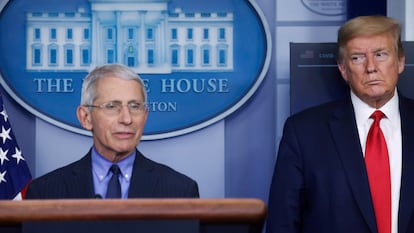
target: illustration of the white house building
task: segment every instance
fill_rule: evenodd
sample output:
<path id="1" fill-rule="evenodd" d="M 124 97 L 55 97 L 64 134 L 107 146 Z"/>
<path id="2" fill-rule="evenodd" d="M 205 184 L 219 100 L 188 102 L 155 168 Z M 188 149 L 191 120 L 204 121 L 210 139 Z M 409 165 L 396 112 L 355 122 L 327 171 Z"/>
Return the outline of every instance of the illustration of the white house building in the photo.
<path id="1" fill-rule="evenodd" d="M 75 12 L 30 12 L 26 14 L 26 70 L 31 71 L 88 71 L 96 66 L 108 63 L 121 63 L 133 68 L 138 73 L 165 73 L 189 71 L 233 71 L 233 14 L 229 12 L 183 12 L 178 8 L 171 12 L 167 10 L 169 0 L 89 0 L 90 10 L 80 8 Z"/>

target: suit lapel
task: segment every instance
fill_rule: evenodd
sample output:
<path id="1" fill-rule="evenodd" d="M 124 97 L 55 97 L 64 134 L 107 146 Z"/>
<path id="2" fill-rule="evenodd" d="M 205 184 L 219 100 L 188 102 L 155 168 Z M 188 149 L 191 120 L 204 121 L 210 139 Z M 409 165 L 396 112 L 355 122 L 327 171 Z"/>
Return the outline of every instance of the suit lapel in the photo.
<path id="1" fill-rule="evenodd" d="M 66 180 L 68 189 L 67 191 L 70 195 L 70 196 L 75 198 L 82 197 L 87 197 L 94 198 L 95 194 L 94 193 L 94 187 L 92 174 L 92 170 L 91 163 L 92 165 L 91 156 L 90 152 L 76 163 L 72 171 L 70 178 Z"/>
<path id="2" fill-rule="evenodd" d="M 133 173 L 131 179 L 129 191 L 128 196 L 129 198 L 133 198 L 154 197 L 155 195 L 154 191 L 158 180 L 158 176 L 154 176 L 153 172 L 154 168 L 153 164 L 149 163 L 147 159 L 137 150 L 136 157 L 134 162 Z"/>
<path id="3" fill-rule="evenodd" d="M 349 181 L 350 186 L 355 198 L 357 204 L 368 225 L 372 232 L 377 232 L 376 227 L 376 222 L 370 194 L 368 181 L 365 166 L 355 119 L 354 111 L 349 97 L 347 100 L 340 103 L 333 114 L 330 124 L 332 136 L 336 145 L 339 157 L 342 162 L 344 169 Z"/>
<path id="4" fill-rule="evenodd" d="M 402 135 L 402 174 L 400 195 L 399 216 L 399 232 L 404 233 L 412 232 L 412 229 L 408 229 L 408 225 L 413 226 L 414 223 L 410 223 L 410 221 L 413 221 L 414 202 L 414 198 L 412 196 L 414 192 L 414 123 L 414 102 L 405 98 L 400 96 L 399 100 L 400 104 L 401 125 Z"/>

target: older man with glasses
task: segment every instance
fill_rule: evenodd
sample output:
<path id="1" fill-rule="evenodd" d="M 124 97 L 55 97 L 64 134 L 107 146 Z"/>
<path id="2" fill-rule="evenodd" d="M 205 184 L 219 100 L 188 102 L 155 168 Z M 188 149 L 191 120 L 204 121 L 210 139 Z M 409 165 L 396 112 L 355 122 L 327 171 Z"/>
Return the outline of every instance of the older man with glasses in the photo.
<path id="1" fill-rule="evenodd" d="M 136 148 L 140 141 L 148 115 L 147 96 L 144 83 L 136 73 L 127 67 L 119 64 L 110 64 L 95 68 L 85 79 L 82 88 L 81 104 L 77 109 L 77 117 L 84 128 L 91 131 L 93 136 L 93 146 L 83 158 L 64 167 L 60 168 L 34 180 L 29 187 L 27 193 L 26 199 L 89 198 L 101 197 L 106 198 L 158 198 L 199 197 L 198 185 L 194 180 L 162 164 L 157 163 L 143 156 Z"/>

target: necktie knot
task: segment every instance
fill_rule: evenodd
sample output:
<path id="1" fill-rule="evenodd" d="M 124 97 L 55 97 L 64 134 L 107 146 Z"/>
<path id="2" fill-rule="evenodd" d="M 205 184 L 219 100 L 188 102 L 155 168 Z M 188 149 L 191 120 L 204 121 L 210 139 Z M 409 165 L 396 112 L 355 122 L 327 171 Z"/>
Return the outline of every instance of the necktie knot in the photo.
<path id="1" fill-rule="evenodd" d="M 385 115 L 382 111 L 378 110 L 374 111 L 370 117 L 370 118 L 374 119 L 374 124 L 377 123 L 375 124 L 379 124 L 380 120 L 385 117 Z"/>
<path id="2" fill-rule="evenodd" d="M 119 166 L 115 164 L 114 164 L 110 167 L 109 171 L 112 172 L 113 175 L 115 176 L 119 176 L 120 173 L 121 175 L 121 172 Z"/>

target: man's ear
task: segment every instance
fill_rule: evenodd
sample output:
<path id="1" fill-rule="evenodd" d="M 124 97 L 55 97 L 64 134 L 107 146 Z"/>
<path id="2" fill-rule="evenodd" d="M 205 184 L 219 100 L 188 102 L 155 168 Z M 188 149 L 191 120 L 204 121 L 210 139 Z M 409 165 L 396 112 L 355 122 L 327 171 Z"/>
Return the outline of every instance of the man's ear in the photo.
<path id="1" fill-rule="evenodd" d="M 348 82 L 348 76 L 347 78 L 346 68 L 344 64 L 340 63 L 336 64 L 338 65 L 338 68 L 340 72 L 343 79 L 347 82 Z"/>
<path id="2" fill-rule="evenodd" d="M 405 56 L 403 56 L 399 58 L 399 65 L 398 63 L 399 69 L 399 74 L 400 74 L 404 71 L 405 65 L 405 60 L 406 60 Z"/>
<path id="3" fill-rule="evenodd" d="M 78 106 L 77 111 L 77 117 L 82 126 L 86 129 L 91 131 L 93 127 L 92 126 L 91 117 L 91 113 L 88 107 L 82 106 Z"/>

